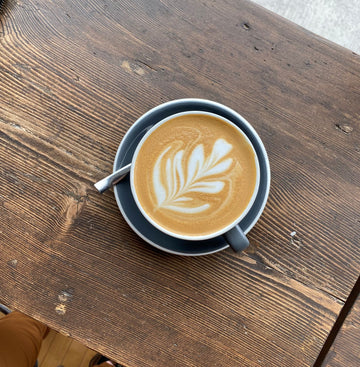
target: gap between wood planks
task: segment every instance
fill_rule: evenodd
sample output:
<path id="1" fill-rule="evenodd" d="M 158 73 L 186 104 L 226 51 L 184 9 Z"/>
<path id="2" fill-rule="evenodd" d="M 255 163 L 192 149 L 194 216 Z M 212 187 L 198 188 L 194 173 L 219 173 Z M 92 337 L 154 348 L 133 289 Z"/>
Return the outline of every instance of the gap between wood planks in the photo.
<path id="1" fill-rule="evenodd" d="M 360 276 L 359 276 L 350 294 L 340 312 L 338 317 L 335 322 L 316 360 L 313 367 L 321 367 L 324 361 L 327 354 L 336 338 L 336 337 L 353 306 L 357 298 L 360 293 Z"/>

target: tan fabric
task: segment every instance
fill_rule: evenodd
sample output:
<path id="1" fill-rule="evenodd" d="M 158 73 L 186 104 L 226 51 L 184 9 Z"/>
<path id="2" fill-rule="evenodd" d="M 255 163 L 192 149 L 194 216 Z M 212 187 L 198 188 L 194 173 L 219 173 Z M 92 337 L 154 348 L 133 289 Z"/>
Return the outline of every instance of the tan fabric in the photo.
<path id="1" fill-rule="evenodd" d="M 0 319 L 0 367 L 34 367 L 39 353 L 42 341 L 48 333 L 49 329 L 43 324 L 19 312 L 15 311 Z M 101 364 L 93 367 L 111 367 L 111 365 L 105 362 Z"/>
<path id="2" fill-rule="evenodd" d="M 0 319 L 0 367 L 33 367 L 36 362 L 43 338 L 47 335 L 48 329 L 45 325 L 19 312 L 15 311 Z"/>

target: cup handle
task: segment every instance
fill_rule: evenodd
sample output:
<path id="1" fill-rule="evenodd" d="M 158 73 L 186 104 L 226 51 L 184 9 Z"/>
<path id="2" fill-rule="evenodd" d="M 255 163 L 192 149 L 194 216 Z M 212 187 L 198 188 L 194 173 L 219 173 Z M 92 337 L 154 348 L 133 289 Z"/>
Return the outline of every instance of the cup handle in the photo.
<path id="1" fill-rule="evenodd" d="M 249 245 L 249 241 L 239 225 L 237 225 L 223 235 L 226 241 L 235 252 L 239 252 L 245 250 Z"/>

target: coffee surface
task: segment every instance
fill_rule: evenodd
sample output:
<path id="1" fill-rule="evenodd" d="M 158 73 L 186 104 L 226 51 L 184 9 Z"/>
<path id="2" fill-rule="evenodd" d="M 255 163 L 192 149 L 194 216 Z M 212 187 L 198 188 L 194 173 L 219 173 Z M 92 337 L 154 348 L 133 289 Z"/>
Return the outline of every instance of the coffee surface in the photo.
<path id="1" fill-rule="evenodd" d="M 152 220 L 165 229 L 182 236 L 205 236 L 221 230 L 231 224 L 239 218 L 250 202 L 256 185 L 256 170 L 255 155 L 251 146 L 239 130 L 231 124 L 214 116 L 193 113 L 175 117 L 162 124 L 150 134 L 141 147 L 135 162 L 133 181 L 137 197 L 143 209 Z"/>

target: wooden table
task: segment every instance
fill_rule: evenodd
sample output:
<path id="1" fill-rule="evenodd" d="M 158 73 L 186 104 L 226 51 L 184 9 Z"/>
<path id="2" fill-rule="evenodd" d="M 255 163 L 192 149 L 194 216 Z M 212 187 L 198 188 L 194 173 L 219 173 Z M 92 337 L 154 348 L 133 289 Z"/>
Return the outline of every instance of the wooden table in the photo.
<path id="1" fill-rule="evenodd" d="M 304 30 L 245 0 L 169 1 L 144 0 L 138 1 L 8 0 L 0 17 L 0 124 L 1 128 L 0 199 L 0 300 L 11 308 L 15 308 L 109 356 L 128 367 L 161 366 L 310 366 L 316 360 L 360 272 L 360 190 L 359 186 L 360 130 L 360 57 Z M 137 237 L 120 215 L 112 191 L 100 196 L 92 185 L 110 172 L 119 142 L 135 120 L 149 109 L 163 102 L 184 97 L 206 98 L 220 102 L 236 110 L 253 124 L 267 147 L 272 171 L 272 184 L 269 200 L 261 219 L 248 235 L 252 246 L 244 253 L 236 254 L 229 250 L 205 257 L 181 257 L 158 251 Z"/>

